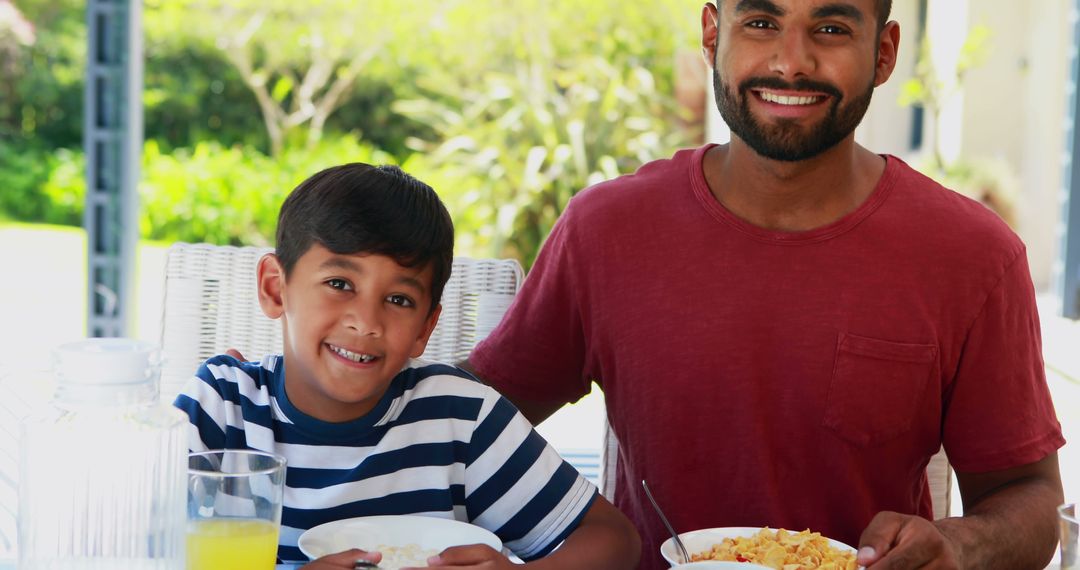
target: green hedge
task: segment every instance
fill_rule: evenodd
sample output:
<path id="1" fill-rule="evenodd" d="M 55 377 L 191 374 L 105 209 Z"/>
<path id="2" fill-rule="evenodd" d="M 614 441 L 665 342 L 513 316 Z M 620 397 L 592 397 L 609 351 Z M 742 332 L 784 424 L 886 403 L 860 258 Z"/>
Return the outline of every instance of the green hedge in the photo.
<path id="1" fill-rule="evenodd" d="M 154 141 L 145 143 L 141 176 L 139 229 L 141 237 L 168 242 L 178 241 L 262 245 L 271 244 L 278 210 L 283 199 L 301 181 L 323 168 L 347 162 L 394 163 L 392 155 L 361 144 L 348 136 L 325 141 L 312 150 L 287 151 L 276 160 L 248 147 L 225 147 L 213 142 L 199 143 L 192 149 L 182 148 L 165 155 Z M 43 153 L 0 154 L 0 179 L 16 191 L 0 192 L 0 212 L 12 219 L 74 225 L 81 225 L 85 194 L 85 167 L 82 152 L 61 149 L 51 155 Z"/>

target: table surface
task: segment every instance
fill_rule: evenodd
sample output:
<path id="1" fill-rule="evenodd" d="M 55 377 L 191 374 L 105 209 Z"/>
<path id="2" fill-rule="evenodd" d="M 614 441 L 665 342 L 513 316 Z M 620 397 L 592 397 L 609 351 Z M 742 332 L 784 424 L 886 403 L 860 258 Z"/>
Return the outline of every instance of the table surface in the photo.
<path id="1" fill-rule="evenodd" d="M 0 559 L 0 570 L 17 570 L 16 560 Z M 284 564 L 276 565 L 275 570 L 297 570 L 301 567 L 298 565 Z"/>

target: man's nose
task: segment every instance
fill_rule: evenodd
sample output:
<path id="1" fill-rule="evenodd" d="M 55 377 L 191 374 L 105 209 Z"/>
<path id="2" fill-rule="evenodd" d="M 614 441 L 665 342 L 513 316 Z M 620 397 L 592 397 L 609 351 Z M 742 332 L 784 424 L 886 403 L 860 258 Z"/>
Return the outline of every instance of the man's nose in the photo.
<path id="1" fill-rule="evenodd" d="M 770 61 L 770 71 L 781 77 L 791 80 L 810 75 L 816 69 L 816 58 L 811 39 L 807 37 L 805 33 L 792 31 L 786 31 L 779 36 L 775 44 L 775 51 Z"/>

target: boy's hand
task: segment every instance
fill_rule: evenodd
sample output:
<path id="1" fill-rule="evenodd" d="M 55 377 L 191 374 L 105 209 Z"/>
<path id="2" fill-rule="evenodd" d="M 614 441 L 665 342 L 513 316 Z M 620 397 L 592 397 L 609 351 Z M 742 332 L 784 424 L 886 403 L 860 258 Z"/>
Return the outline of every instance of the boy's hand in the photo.
<path id="1" fill-rule="evenodd" d="M 359 549 L 350 549 L 350 550 L 335 554 L 321 557 L 301 567 L 301 570 L 354 570 L 357 561 L 364 560 L 377 563 L 381 560 L 382 554 L 375 552 L 369 552 Z"/>
<path id="2" fill-rule="evenodd" d="M 458 569 L 485 570 L 511 570 L 518 569 L 522 567 L 513 563 L 504 555 L 487 545 L 478 544 L 472 545 L 451 547 L 446 549 L 441 553 L 428 559 L 428 564 L 430 568 L 441 567 L 450 567 Z"/>

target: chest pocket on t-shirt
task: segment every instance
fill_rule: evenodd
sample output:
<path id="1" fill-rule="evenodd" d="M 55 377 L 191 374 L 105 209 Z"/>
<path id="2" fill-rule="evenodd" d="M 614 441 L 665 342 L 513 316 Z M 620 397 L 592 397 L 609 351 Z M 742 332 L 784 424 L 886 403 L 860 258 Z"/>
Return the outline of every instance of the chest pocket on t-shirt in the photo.
<path id="1" fill-rule="evenodd" d="M 844 439 L 858 445 L 869 446 L 883 443 L 909 430 L 918 416 L 919 405 L 925 401 L 927 384 L 937 365 L 937 349 L 936 345 L 900 343 L 841 333 L 825 409 L 823 424 Z"/>

